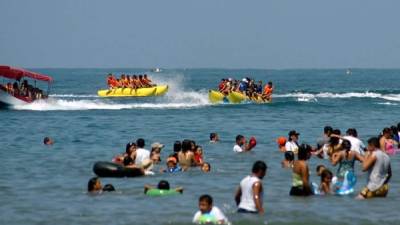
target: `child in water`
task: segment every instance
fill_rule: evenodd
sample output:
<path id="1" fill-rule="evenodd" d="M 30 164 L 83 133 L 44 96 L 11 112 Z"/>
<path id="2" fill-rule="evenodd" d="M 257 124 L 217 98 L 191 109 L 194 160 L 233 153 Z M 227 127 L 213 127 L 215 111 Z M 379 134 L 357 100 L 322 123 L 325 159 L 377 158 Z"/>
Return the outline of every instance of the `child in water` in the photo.
<path id="1" fill-rule="evenodd" d="M 194 159 L 196 164 L 198 165 L 202 165 L 203 163 L 203 150 L 201 146 L 196 146 L 196 149 L 194 153 Z"/>
<path id="2" fill-rule="evenodd" d="M 160 180 L 158 184 L 156 189 L 163 190 L 170 190 L 170 186 L 169 182 L 165 180 Z M 145 185 L 144 188 L 144 193 L 146 194 L 149 190 L 154 189 L 155 189 L 155 188 L 149 185 Z M 173 189 L 177 192 L 182 194 L 183 192 L 183 188 L 181 187 L 176 187 L 178 188 Z"/>
<path id="3" fill-rule="evenodd" d="M 166 165 L 167 165 L 167 168 L 166 169 L 162 169 L 161 172 L 174 173 L 183 171 L 182 170 L 182 169 L 178 164 L 176 158 L 172 156 L 171 156 L 169 157 L 168 157 Z"/>
<path id="4" fill-rule="evenodd" d="M 211 167 L 210 163 L 206 162 L 202 164 L 201 169 L 202 172 L 207 173 L 211 171 Z"/>
<path id="5" fill-rule="evenodd" d="M 320 193 L 323 195 L 331 194 L 332 193 L 331 188 L 331 186 L 333 175 L 331 171 L 327 169 L 325 169 L 321 174 L 321 183 L 319 189 L 320 189 Z"/>
<path id="6" fill-rule="evenodd" d="M 317 176 L 321 176 L 322 172 L 327 169 L 324 165 L 318 165 L 316 168 Z"/>
<path id="7" fill-rule="evenodd" d="M 193 223 L 200 224 L 228 224 L 228 221 L 226 217 L 218 207 L 213 206 L 213 200 L 211 196 L 209 195 L 202 195 L 199 199 L 199 211 L 195 214 L 193 219 Z"/>
<path id="8" fill-rule="evenodd" d="M 287 151 L 289 152 L 285 152 L 284 157 L 285 155 L 285 159 L 281 162 L 282 168 L 293 168 L 294 158 L 294 153 L 291 151 Z"/>

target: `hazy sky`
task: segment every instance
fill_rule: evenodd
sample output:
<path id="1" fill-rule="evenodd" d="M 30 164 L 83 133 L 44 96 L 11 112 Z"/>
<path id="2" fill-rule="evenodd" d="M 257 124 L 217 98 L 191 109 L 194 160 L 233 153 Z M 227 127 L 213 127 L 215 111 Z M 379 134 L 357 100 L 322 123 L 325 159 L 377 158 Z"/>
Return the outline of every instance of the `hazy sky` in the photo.
<path id="1" fill-rule="evenodd" d="M 113 0 L 0 0 L 0 63 L 26 67 L 146 67 L 191 68 L 207 67 L 220 68 L 301 68 L 372 67 L 376 68 L 391 67 L 400 68 L 400 0 L 337 0 L 333 1 L 321 0 L 254 0 L 250 1 L 222 0 Z"/>

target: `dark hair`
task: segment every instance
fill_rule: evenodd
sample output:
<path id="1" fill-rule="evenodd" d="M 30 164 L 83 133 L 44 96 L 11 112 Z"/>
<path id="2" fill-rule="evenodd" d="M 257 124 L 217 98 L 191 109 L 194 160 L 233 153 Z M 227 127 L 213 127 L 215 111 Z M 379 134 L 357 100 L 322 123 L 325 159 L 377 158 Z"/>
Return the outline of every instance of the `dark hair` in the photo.
<path id="1" fill-rule="evenodd" d="M 267 83 L 270 85 L 274 84 L 270 81 Z"/>
<path id="2" fill-rule="evenodd" d="M 321 168 L 327 168 L 325 166 L 320 164 L 321 165 L 317 165 L 316 170 L 317 174 Z"/>
<path id="3" fill-rule="evenodd" d="M 137 139 L 136 143 L 139 148 L 143 148 L 145 145 L 145 140 L 141 138 Z"/>
<path id="4" fill-rule="evenodd" d="M 182 146 L 182 150 L 183 152 L 187 152 L 187 151 L 191 150 L 191 145 L 192 141 L 187 139 L 185 139 L 184 141 L 183 139 Z"/>
<path id="5" fill-rule="evenodd" d="M 126 151 L 127 155 L 129 152 L 131 147 L 134 146 L 136 147 L 136 144 L 131 142 L 127 144 L 126 147 Z"/>
<path id="6" fill-rule="evenodd" d="M 202 163 L 208 165 L 209 169 L 210 172 L 211 170 L 211 164 L 207 162 Z"/>
<path id="7" fill-rule="evenodd" d="M 203 195 L 199 197 L 199 202 L 205 201 L 206 202 L 210 205 L 214 204 L 213 203 L 213 198 L 209 195 L 205 194 L 207 195 Z"/>
<path id="8" fill-rule="evenodd" d="M 326 177 L 330 176 L 332 179 L 333 175 L 332 172 L 328 169 L 326 169 L 322 171 L 321 176 L 321 183 Z"/>
<path id="9" fill-rule="evenodd" d="M 240 141 L 243 137 L 244 139 L 244 136 L 242 135 L 237 135 L 236 138 L 236 142 Z"/>
<path id="10" fill-rule="evenodd" d="M 330 135 L 332 133 L 333 129 L 331 126 L 325 126 L 324 128 L 324 132 L 325 134 L 329 134 Z"/>
<path id="11" fill-rule="evenodd" d="M 387 127 L 382 130 L 382 134 L 389 133 L 391 133 L 393 131 L 389 128 Z"/>
<path id="12" fill-rule="evenodd" d="M 400 123 L 397 124 L 397 128 L 400 132 Z"/>
<path id="13" fill-rule="evenodd" d="M 158 184 L 157 188 L 163 190 L 169 190 L 170 188 L 169 182 L 165 180 L 161 180 Z"/>
<path id="14" fill-rule="evenodd" d="M 286 151 L 284 155 L 285 159 L 288 161 L 293 161 L 294 159 L 294 155 L 293 151 Z"/>
<path id="15" fill-rule="evenodd" d="M 126 166 L 133 164 L 134 164 L 134 161 L 131 156 L 127 156 L 125 157 L 124 157 L 123 161 L 123 165 Z"/>
<path id="16" fill-rule="evenodd" d="M 180 141 L 175 141 L 173 148 L 173 150 L 175 153 L 181 151 L 182 147 L 182 145 Z"/>
<path id="17" fill-rule="evenodd" d="M 346 159 L 349 153 L 349 150 L 350 152 L 352 146 L 350 141 L 348 140 L 343 140 L 342 145 L 341 143 L 342 149 L 343 150 L 347 151 L 346 152 Z"/>
<path id="18" fill-rule="evenodd" d="M 115 189 L 113 185 L 111 184 L 107 184 L 103 187 L 103 191 L 111 192 L 116 190 Z"/>
<path id="19" fill-rule="evenodd" d="M 210 140 L 212 140 L 216 137 L 216 133 L 210 133 Z"/>
<path id="20" fill-rule="evenodd" d="M 330 145 L 333 147 L 338 144 L 340 143 L 340 138 L 336 137 L 330 137 Z M 341 135 L 341 131 L 338 129 L 336 129 L 332 131 L 332 134 L 339 135 Z"/>
<path id="21" fill-rule="evenodd" d="M 305 144 L 303 144 L 299 146 L 298 153 L 298 160 L 307 160 L 309 157 L 309 153 L 310 153 L 312 148 L 310 147 L 312 146 Z"/>
<path id="22" fill-rule="evenodd" d="M 358 134 L 356 129 L 354 128 L 349 128 L 346 132 L 346 134 L 354 137 L 358 137 Z"/>
<path id="23" fill-rule="evenodd" d="M 392 131 L 393 136 L 394 135 L 397 135 L 398 131 L 397 127 L 396 126 L 392 126 L 390 127 Z"/>
<path id="24" fill-rule="evenodd" d="M 257 173 L 261 171 L 264 172 L 267 170 L 267 166 L 265 162 L 261 161 L 257 161 L 253 164 L 252 171 L 253 173 Z"/>
<path id="25" fill-rule="evenodd" d="M 50 142 L 50 138 L 49 137 L 45 137 L 43 141 L 44 144 L 48 144 L 46 143 Z"/>
<path id="26" fill-rule="evenodd" d="M 91 178 L 88 182 L 88 187 L 87 185 L 88 192 L 92 192 L 94 189 L 95 185 L 97 182 L 99 178 L 98 177 L 95 177 Z"/>
<path id="27" fill-rule="evenodd" d="M 379 138 L 375 137 L 373 137 L 367 140 L 369 141 L 367 143 L 370 145 L 374 146 L 376 148 L 380 148 Z"/>

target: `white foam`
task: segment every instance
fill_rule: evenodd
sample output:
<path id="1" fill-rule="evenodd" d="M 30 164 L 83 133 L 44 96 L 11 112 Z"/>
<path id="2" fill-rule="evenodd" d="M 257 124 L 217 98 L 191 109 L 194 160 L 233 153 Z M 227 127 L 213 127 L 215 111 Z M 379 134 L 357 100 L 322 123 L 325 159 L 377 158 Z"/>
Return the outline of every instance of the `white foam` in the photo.
<path id="1" fill-rule="evenodd" d="M 50 94 L 49 97 L 58 98 L 99 98 L 99 96 L 95 95 L 87 95 L 81 94 L 83 95 L 73 94 Z"/>
<path id="2" fill-rule="evenodd" d="M 274 95 L 274 97 L 281 98 L 291 98 L 289 97 L 297 98 L 299 102 L 300 101 L 305 101 L 303 100 L 309 101 L 314 99 L 316 100 L 319 98 L 336 98 L 340 99 L 351 98 L 365 98 L 382 99 L 390 101 L 396 101 L 400 102 L 400 94 L 384 94 L 372 92 L 357 92 L 339 93 L 323 92 L 315 94 L 299 92 L 286 94 L 280 94 Z"/>

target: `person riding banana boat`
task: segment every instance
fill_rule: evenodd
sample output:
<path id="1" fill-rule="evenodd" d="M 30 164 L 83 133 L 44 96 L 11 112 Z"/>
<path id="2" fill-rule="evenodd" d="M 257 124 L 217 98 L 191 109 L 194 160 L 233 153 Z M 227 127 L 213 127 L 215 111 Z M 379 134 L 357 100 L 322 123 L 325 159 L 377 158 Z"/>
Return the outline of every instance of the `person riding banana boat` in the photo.
<path id="1" fill-rule="evenodd" d="M 274 89 L 271 81 L 264 86 L 262 81 L 255 82 L 253 79 L 247 77 L 240 80 L 234 80 L 231 78 L 226 79 L 222 79 L 218 86 L 219 94 L 214 91 L 210 90 L 209 98 L 213 102 L 224 101 L 221 99 L 228 99 L 228 101 L 234 103 L 238 103 L 246 99 L 260 103 L 271 102 L 272 98 L 272 94 Z M 236 96 L 230 96 L 234 94 Z"/>
<path id="2" fill-rule="evenodd" d="M 118 78 L 110 73 L 107 77 L 107 81 L 108 89 L 98 91 L 98 95 L 101 97 L 142 97 L 161 96 L 167 93 L 169 88 L 168 85 L 157 85 L 152 82 L 149 78 L 147 74 L 139 75 L 131 75 L 123 74 Z"/>

